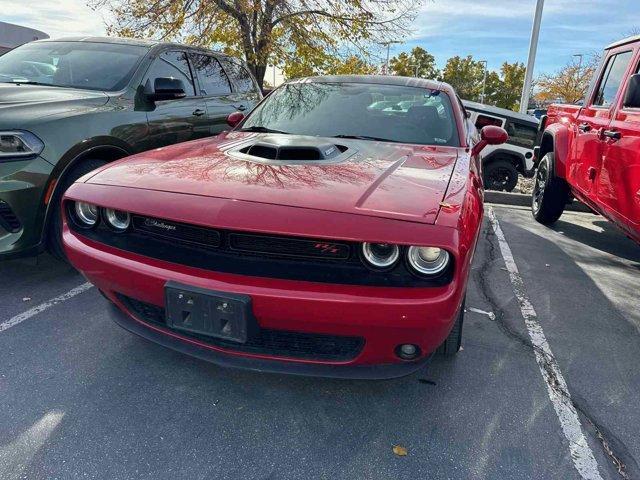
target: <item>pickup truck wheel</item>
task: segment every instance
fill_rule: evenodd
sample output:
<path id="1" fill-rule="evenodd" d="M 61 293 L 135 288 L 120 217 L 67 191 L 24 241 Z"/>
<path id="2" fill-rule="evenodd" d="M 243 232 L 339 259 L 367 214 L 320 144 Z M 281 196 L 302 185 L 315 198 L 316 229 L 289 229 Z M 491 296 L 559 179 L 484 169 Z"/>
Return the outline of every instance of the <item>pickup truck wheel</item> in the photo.
<path id="1" fill-rule="evenodd" d="M 536 221 L 543 224 L 548 225 L 552 224 L 558 220 L 564 211 L 569 195 L 569 189 L 565 181 L 561 178 L 556 177 L 554 171 L 554 154 L 550 152 L 543 157 L 538 166 L 535 176 L 535 181 L 532 196 L 532 212 Z"/>
<path id="2" fill-rule="evenodd" d="M 438 353 L 444 356 L 452 356 L 458 353 L 461 349 L 462 333 L 465 309 L 465 302 L 463 301 L 460 311 L 450 333 L 443 343 L 438 349 Z"/>
<path id="3" fill-rule="evenodd" d="M 53 202 L 49 226 L 47 233 L 47 250 L 54 256 L 63 261 L 68 262 L 65 254 L 62 242 L 62 222 L 61 201 L 62 197 L 66 191 L 77 179 L 90 172 L 100 167 L 104 166 L 107 162 L 95 159 L 88 159 L 80 162 L 78 165 L 71 167 L 70 171 L 66 172 L 60 181 L 50 201 Z"/>
<path id="4" fill-rule="evenodd" d="M 497 159 L 483 166 L 483 171 L 484 189 L 511 192 L 516 186 L 518 179 L 518 172 L 514 164 L 508 160 L 501 159 Z"/>

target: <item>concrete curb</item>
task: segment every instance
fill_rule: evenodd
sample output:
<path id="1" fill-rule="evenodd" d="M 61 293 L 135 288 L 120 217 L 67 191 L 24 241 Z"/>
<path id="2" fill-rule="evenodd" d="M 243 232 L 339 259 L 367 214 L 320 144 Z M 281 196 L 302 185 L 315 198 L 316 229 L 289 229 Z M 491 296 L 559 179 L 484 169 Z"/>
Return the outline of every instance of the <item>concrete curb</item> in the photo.
<path id="1" fill-rule="evenodd" d="M 527 194 L 507 192 L 486 190 L 485 193 L 485 203 L 530 207 L 531 205 L 531 195 Z M 587 206 L 576 200 L 574 200 L 568 204 L 564 210 L 588 213 L 593 213 Z"/>

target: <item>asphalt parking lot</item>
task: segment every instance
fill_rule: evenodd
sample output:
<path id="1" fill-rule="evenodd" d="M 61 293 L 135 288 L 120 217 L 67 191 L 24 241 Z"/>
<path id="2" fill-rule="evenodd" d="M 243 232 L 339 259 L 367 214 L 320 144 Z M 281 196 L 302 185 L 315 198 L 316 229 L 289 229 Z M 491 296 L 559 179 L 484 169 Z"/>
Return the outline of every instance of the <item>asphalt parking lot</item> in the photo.
<path id="1" fill-rule="evenodd" d="M 534 223 L 527 208 L 494 206 L 484 223 L 467 296 L 463 351 L 454 359 L 435 358 L 422 372 L 401 379 L 378 382 L 307 378 L 227 370 L 181 355 L 126 333 L 105 317 L 105 301 L 78 273 L 48 257 L 3 262 L 0 270 L 0 478 L 214 479 L 399 479 L 492 478 L 507 479 L 640 478 L 640 310 L 638 304 L 640 249 L 600 216 L 576 212 L 566 213 L 552 230 Z M 392 452 L 394 444 L 408 449 L 403 458 Z"/>

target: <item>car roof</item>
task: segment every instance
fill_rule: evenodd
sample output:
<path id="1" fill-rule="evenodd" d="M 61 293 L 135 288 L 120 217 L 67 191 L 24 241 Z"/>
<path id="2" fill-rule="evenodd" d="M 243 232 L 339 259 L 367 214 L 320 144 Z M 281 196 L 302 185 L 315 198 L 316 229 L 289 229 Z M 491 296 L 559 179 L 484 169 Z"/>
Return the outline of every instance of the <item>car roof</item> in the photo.
<path id="1" fill-rule="evenodd" d="M 389 85 L 406 86 L 431 89 L 443 91 L 455 95 L 453 88 L 448 84 L 444 82 L 413 77 L 409 77 L 386 75 L 328 75 L 324 76 L 315 76 L 302 78 L 291 81 L 290 83 L 302 83 L 306 82 L 313 83 L 363 83 Z"/>
<path id="2" fill-rule="evenodd" d="M 484 104 L 467 100 L 462 100 L 463 105 L 470 110 L 481 112 L 485 112 L 494 115 L 532 124 L 532 125 L 536 125 L 540 122 L 538 119 L 532 116 L 515 112 L 511 110 Z"/>
<path id="3" fill-rule="evenodd" d="M 605 50 L 611 49 L 620 46 L 624 45 L 628 43 L 633 43 L 637 41 L 640 41 L 640 35 L 635 35 L 617 41 L 605 47 Z"/>
<path id="4" fill-rule="evenodd" d="M 37 41 L 38 43 L 43 42 L 76 42 L 101 43 L 123 45 L 141 46 L 150 48 L 154 47 L 171 46 L 180 47 L 178 48 L 205 52 L 227 57 L 227 55 L 202 47 L 188 45 L 169 42 L 164 42 L 156 40 L 118 37 L 83 36 L 82 36 L 71 36 L 52 39 L 45 39 Z"/>

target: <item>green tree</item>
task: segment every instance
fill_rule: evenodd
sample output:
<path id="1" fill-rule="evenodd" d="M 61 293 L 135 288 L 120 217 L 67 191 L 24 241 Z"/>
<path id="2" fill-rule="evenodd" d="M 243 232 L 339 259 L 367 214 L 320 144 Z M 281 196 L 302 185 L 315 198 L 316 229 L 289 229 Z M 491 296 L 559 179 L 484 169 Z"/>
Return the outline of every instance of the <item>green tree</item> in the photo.
<path id="1" fill-rule="evenodd" d="M 515 63 L 511 64 L 507 62 L 502 64 L 499 75 L 495 72 L 489 72 L 487 76 L 487 85 L 486 90 L 485 103 L 508 109 L 518 111 L 520 97 L 524 83 L 525 67 L 523 63 Z"/>
<path id="2" fill-rule="evenodd" d="M 464 99 L 473 100 L 478 100 L 482 90 L 482 84 L 484 73 L 484 64 L 476 60 L 470 55 L 466 57 L 455 56 L 448 60 L 442 72 L 442 80 L 453 86 L 459 96 Z"/>
<path id="3" fill-rule="evenodd" d="M 576 103 L 584 98 L 597 66 L 598 58 L 595 58 L 590 62 L 583 64 L 573 62 L 569 63 L 553 74 L 545 74 L 538 78 L 536 82 L 536 89 L 535 100 L 542 104 L 546 104 L 558 101 L 569 103 Z"/>
<path id="4" fill-rule="evenodd" d="M 275 63 L 282 66 L 288 62 L 296 72 L 308 59 L 311 65 L 324 64 L 327 56 L 343 59 L 355 54 L 368 57 L 371 44 L 400 36 L 408 30 L 422 0 L 176 0 L 89 0 L 92 7 L 109 9 L 114 20 L 108 29 L 109 34 L 180 41 L 203 46 L 221 48 L 229 54 L 241 54 L 262 86 L 267 65 Z M 303 58 L 296 57 L 302 51 Z"/>
<path id="5" fill-rule="evenodd" d="M 409 54 L 403 52 L 391 59 L 389 63 L 390 69 L 393 74 L 401 76 L 417 76 L 421 78 L 434 79 L 438 78 L 440 74 L 439 70 L 437 69 L 434 56 L 429 53 L 424 49 L 420 47 L 414 47 Z"/>

